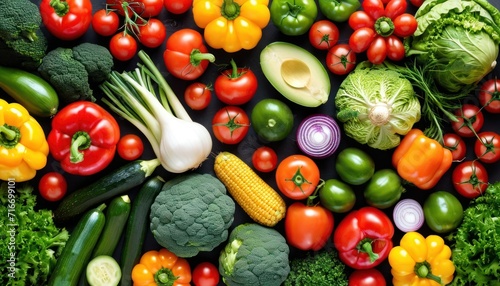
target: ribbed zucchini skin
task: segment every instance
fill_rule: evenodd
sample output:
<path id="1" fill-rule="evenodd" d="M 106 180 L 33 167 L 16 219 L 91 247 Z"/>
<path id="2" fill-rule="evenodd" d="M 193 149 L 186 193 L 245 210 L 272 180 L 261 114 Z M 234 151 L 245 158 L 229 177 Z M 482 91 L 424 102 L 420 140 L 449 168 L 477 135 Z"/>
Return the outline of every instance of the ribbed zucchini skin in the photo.
<path id="1" fill-rule="evenodd" d="M 125 238 L 121 254 L 121 264 L 122 276 L 120 285 L 124 286 L 128 286 L 132 285 L 131 274 L 134 265 L 138 263 L 142 252 L 142 248 L 149 224 L 148 221 L 150 211 L 150 207 L 161 190 L 165 182 L 161 177 L 157 176 L 146 181 L 146 183 L 142 186 L 134 200 L 132 202 L 131 212 L 125 230 Z"/>

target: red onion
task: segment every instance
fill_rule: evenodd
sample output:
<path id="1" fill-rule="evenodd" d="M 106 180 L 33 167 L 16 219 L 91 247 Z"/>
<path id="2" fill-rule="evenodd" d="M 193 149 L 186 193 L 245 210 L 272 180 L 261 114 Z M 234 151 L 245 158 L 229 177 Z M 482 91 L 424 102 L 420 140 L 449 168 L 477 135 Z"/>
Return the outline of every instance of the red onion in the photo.
<path id="1" fill-rule="evenodd" d="M 421 205 L 416 200 L 410 199 L 403 199 L 396 204 L 393 211 L 393 219 L 395 224 L 398 229 L 404 232 L 416 231 L 423 225 L 424 221 L 424 213 Z"/>
<path id="2" fill-rule="evenodd" d="M 332 155 L 337 149 L 339 145 L 341 137 L 340 129 L 336 121 L 330 116 L 323 114 L 313 114 L 302 120 L 298 127 L 296 135 L 297 143 L 302 152 L 311 157 L 318 158 L 318 159 L 325 158 Z"/>

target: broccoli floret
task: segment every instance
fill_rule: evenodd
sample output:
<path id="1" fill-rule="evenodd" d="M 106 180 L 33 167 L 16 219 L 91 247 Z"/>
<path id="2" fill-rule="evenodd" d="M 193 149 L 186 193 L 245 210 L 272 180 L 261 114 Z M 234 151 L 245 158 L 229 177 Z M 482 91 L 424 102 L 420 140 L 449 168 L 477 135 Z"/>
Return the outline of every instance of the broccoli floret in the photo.
<path id="1" fill-rule="evenodd" d="M 289 248 L 284 237 L 275 229 L 267 227 L 254 223 L 241 224 L 234 228 L 229 237 L 228 242 L 224 249 L 219 256 L 219 271 L 226 285 L 235 286 L 252 285 L 279 286 L 286 278 L 290 272 L 289 261 Z"/>
<path id="2" fill-rule="evenodd" d="M 9 41 L 24 38 L 32 41 L 37 38 L 36 31 L 40 28 L 42 21 L 39 9 L 37 5 L 28 0 L 9 0 L 7 1 L 0 1 L 0 20 L 0 37 L 5 41 Z"/>
<path id="3" fill-rule="evenodd" d="M 38 69 L 41 76 L 51 84 L 58 94 L 58 95 L 62 102 L 68 103 L 80 100 L 88 100 L 95 101 L 92 90 L 90 87 L 88 79 L 88 74 L 83 64 L 74 59 L 72 49 L 59 47 L 47 53 Z"/>
<path id="4" fill-rule="evenodd" d="M 296 258 L 292 260 L 290 264 L 291 266 L 290 273 L 284 283 L 284 286 L 300 286 L 304 285 L 327 286 L 335 285 L 338 286 L 348 286 L 348 276 L 346 272 L 345 264 L 340 261 L 337 251 L 333 248 L 327 250 L 323 250 L 319 252 L 309 253 L 304 257 Z"/>
<path id="5" fill-rule="evenodd" d="M 180 257 L 193 257 L 201 251 L 211 251 L 227 239 L 228 235 L 228 229 L 234 220 L 235 202 L 227 195 L 225 187 L 216 177 L 208 174 L 201 174 L 191 173 L 182 175 L 171 180 L 164 185 L 151 207 L 150 218 L 150 227 L 155 239 L 159 244 Z"/>
<path id="6" fill-rule="evenodd" d="M 6 41 L 0 39 L 0 54 L 2 55 L 0 58 L 0 65 L 30 70 L 35 70 L 37 69 L 46 53 L 48 47 L 48 43 L 46 38 L 43 34 L 41 30 L 36 30 L 37 39 L 33 41 L 30 41 L 24 38 L 20 38 L 16 40 Z"/>
<path id="7" fill-rule="evenodd" d="M 83 43 L 73 48 L 73 55 L 75 59 L 84 65 L 87 72 L 89 76 L 89 80 L 93 83 L 99 84 L 100 83 L 107 79 L 110 74 L 114 64 L 112 55 L 108 49 L 100 45 L 95 44 L 91 43 Z"/>

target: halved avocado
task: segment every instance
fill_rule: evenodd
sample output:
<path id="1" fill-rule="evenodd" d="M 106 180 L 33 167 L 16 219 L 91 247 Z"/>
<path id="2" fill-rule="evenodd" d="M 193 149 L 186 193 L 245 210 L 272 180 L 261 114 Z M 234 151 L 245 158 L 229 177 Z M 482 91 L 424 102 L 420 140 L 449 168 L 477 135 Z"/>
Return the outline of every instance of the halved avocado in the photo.
<path id="1" fill-rule="evenodd" d="M 296 45 L 290 43 L 277 41 L 269 44 L 262 51 L 260 55 L 260 63 L 262 71 L 268 80 L 275 89 L 292 102 L 307 107 L 316 107 L 327 102 L 331 88 L 331 82 L 327 71 L 318 58 L 308 51 Z"/>

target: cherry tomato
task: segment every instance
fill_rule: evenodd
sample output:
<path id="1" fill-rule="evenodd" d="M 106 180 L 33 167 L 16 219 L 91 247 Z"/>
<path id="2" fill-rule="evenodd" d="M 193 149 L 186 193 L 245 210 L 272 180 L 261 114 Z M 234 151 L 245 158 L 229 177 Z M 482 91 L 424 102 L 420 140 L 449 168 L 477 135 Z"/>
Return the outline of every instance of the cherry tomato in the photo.
<path id="1" fill-rule="evenodd" d="M 413 35 L 417 28 L 418 24 L 414 16 L 410 14 L 406 13 L 403 13 L 395 18 L 393 21 L 394 27 L 394 34 L 398 36 L 403 38 L 408 37 Z"/>
<path id="2" fill-rule="evenodd" d="M 246 103 L 254 97 L 258 87 L 257 78 L 253 72 L 253 71 L 248 68 L 238 68 L 232 59 L 231 62 L 232 68 L 224 71 L 216 78 L 214 85 L 214 91 L 219 100 L 228 105 L 241 105 Z"/>
<path id="3" fill-rule="evenodd" d="M 478 96 L 481 106 L 484 106 L 485 110 L 491 113 L 500 113 L 500 80 L 495 78 L 496 79 L 491 79 L 486 81 L 480 86 L 480 90 Z"/>
<path id="4" fill-rule="evenodd" d="M 351 48 L 348 44 L 337 44 L 332 47 L 328 52 L 326 58 L 326 64 L 328 68 L 333 74 L 340 75 L 345 75 L 352 71 L 356 65 L 356 54 Z"/>
<path id="5" fill-rule="evenodd" d="M 285 218 L 285 235 L 288 244 L 302 250 L 311 250 L 316 251 L 322 249 L 332 234 L 334 226 L 334 220 L 332 212 L 328 210 L 320 205 L 309 206 L 301 202 L 294 202 L 288 207 Z"/>
<path id="6" fill-rule="evenodd" d="M 51 172 L 44 174 L 41 178 L 39 182 L 39 191 L 41 195 L 45 200 L 54 202 L 62 199 L 65 195 L 67 191 L 67 182 L 64 176 L 57 172 Z"/>
<path id="7" fill-rule="evenodd" d="M 212 122 L 212 126 L 213 132 L 216 138 L 221 142 L 225 144 L 236 144 L 242 141 L 248 132 L 250 124 L 250 121 L 248 116 L 244 110 L 236 106 L 226 106 L 217 111 L 213 118 Z"/>
<path id="8" fill-rule="evenodd" d="M 295 154 L 287 157 L 280 162 L 277 168 L 275 177 L 278 188 L 285 196 L 292 199 L 299 200 L 307 198 L 315 191 L 320 179 L 320 172 L 316 163 L 309 157 L 303 155 Z"/>
<path id="9" fill-rule="evenodd" d="M 40 13 L 44 25 L 50 33 L 59 39 L 64 40 L 74 40 L 84 35 L 90 26 L 92 21 L 92 2 L 89 0 L 72 0 L 60 1 L 42 0 L 40 4 Z M 66 13 L 60 15 L 58 10 L 63 10 L 59 4 L 69 7 Z"/>
<path id="10" fill-rule="evenodd" d="M 353 271 L 350 275 L 348 281 L 349 286 L 386 286 L 386 281 L 383 275 L 380 271 L 375 268 L 369 269 L 362 269 Z"/>
<path id="11" fill-rule="evenodd" d="M 376 32 L 372 29 L 367 27 L 363 27 L 354 31 L 351 35 L 349 39 L 349 45 L 355 53 L 360 53 L 366 51 L 370 46 L 372 42 L 377 36 Z"/>
<path id="12" fill-rule="evenodd" d="M 173 14 L 182 14 L 188 11 L 191 7 L 193 3 L 193 0 L 164 0 L 164 6 L 167 11 Z"/>
<path id="13" fill-rule="evenodd" d="M 194 82 L 187 87 L 184 93 L 184 99 L 189 107 L 194 110 L 202 110 L 208 107 L 211 100 L 211 87 L 203 83 L 199 82 Z"/>
<path id="14" fill-rule="evenodd" d="M 149 18 L 158 16 L 162 11 L 164 6 L 164 0 L 141 0 L 138 2 L 142 3 L 143 7 L 142 13 L 139 15 L 144 18 Z"/>
<path id="15" fill-rule="evenodd" d="M 486 189 L 488 185 L 488 174 L 486 169 L 479 161 L 475 160 L 469 160 L 461 163 L 455 167 L 452 173 L 452 179 L 453 185 L 456 191 L 461 195 L 466 198 L 473 199 L 481 195 Z"/>
<path id="16" fill-rule="evenodd" d="M 156 18 L 150 18 L 145 25 L 139 25 L 139 31 L 138 38 L 141 44 L 149 48 L 155 48 L 161 45 L 165 41 L 166 35 L 166 28 L 162 22 Z"/>
<path id="17" fill-rule="evenodd" d="M 209 262 L 201 262 L 193 269 L 192 276 L 194 286 L 214 286 L 218 285 L 220 278 L 218 268 L 213 264 Z"/>
<path id="18" fill-rule="evenodd" d="M 124 33 L 120 32 L 112 37 L 110 41 L 110 51 L 113 56 L 118 60 L 123 61 L 127 61 L 133 58 L 137 51 L 137 43 L 135 39 L 131 35 Z"/>
<path id="19" fill-rule="evenodd" d="M 500 160 L 500 136 L 498 133 L 491 131 L 485 131 L 487 132 L 482 132 L 478 134 L 478 138 L 475 143 L 474 150 L 475 154 L 480 161 L 484 163 L 494 163 Z"/>
<path id="20" fill-rule="evenodd" d="M 397 37 L 394 35 L 392 35 L 385 38 L 387 49 L 387 57 L 392 60 L 395 61 L 399 61 L 404 59 L 405 57 L 405 50 L 403 42 Z"/>
<path id="21" fill-rule="evenodd" d="M 122 159 L 129 160 L 134 160 L 139 158 L 143 153 L 144 149 L 144 145 L 141 138 L 134 134 L 129 134 L 122 136 L 117 144 L 117 151 L 119 155 Z"/>
<path id="22" fill-rule="evenodd" d="M 120 22 L 118 16 L 115 12 L 111 11 L 106 11 L 106 9 L 100 9 L 93 14 L 92 21 L 92 27 L 96 33 L 102 36 L 110 36 L 116 33 L 118 30 Z"/>
<path id="23" fill-rule="evenodd" d="M 261 172 L 270 172 L 277 168 L 278 162 L 278 158 L 276 153 L 272 148 L 264 146 L 257 148 L 254 152 L 252 156 L 252 163 L 255 169 Z"/>
<path id="24" fill-rule="evenodd" d="M 370 62 L 374 64 L 381 64 L 386 59 L 387 55 L 387 51 L 388 51 L 385 39 L 383 37 L 377 36 L 371 43 L 367 51 L 367 57 Z"/>
<path id="25" fill-rule="evenodd" d="M 337 26 L 332 22 L 328 20 L 319 20 L 314 23 L 311 27 L 308 34 L 311 45 L 315 48 L 321 50 L 327 50 L 334 46 L 337 42 L 339 38 L 339 30 Z"/>
<path id="26" fill-rule="evenodd" d="M 463 137 L 474 137 L 477 132 L 483 127 L 484 121 L 484 116 L 479 107 L 472 104 L 463 104 L 462 107 L 454 111 L 457 121 L 453 121 L 451 124 L 452 129 L 459 135 Z"/>
<path id="27" fill-rule="evenodd" d="M 149 18 L 157 16 L 161 13 L 164 4 L 162 0 L 106 0 L 106 3 L 109 8 L 115 10 L 119 15 L 124 16 L 124 11 L 123 7 L 126 6 L 128 11 L 129 11 L 128 15 L 132 18 L 132 10 L 139 15 L 144 18 Z"/>
<path id="28" fill-rule="evenodd" d="M 460 161 L 464 159 L 466 155 L 466 146 L 465 142 L 462 137 L 454 133 L 448 133 L 443 135 L 443 141 L 444 147 L 450 150 L 452 154 L 452 159 L 455 161 Z"/>
<path id="29" fill-rule="evenodd" d="M 410 0 L 410 3 L 416 7 L 420 7 L 424 2 L 426 0 Z"/>
<path id="30" fill-rule="evenodd" d="M 365 11 L 359 10 L 357 11 L 356 11 L 349 17 L 348 22 L 349 26 L 354 30 L 356 30 L 363 27 L 373 27 L 375 22 Z"/>

